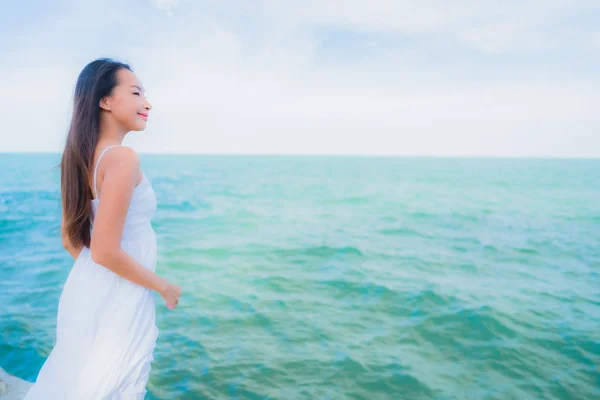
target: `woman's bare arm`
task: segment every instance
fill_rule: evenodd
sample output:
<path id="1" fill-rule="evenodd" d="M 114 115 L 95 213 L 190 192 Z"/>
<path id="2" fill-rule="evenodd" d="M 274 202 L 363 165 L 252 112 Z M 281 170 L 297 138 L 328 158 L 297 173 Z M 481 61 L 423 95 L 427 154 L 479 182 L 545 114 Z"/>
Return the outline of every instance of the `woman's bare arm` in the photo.
<path id="1" fill-rule="evenodd" d="M 95 263 L 102 265 L 125 279 L 163 294 L 170 284 L 164 279 L 141 265 L 121 248 L 121 241 L 126 217 L 139 174 L 139 158 L 132 148 L 120 146 L 105 155 L 107 161 L 100 195 L 101 199 L 95 217 L 90 247 L 92 259 Z"/>

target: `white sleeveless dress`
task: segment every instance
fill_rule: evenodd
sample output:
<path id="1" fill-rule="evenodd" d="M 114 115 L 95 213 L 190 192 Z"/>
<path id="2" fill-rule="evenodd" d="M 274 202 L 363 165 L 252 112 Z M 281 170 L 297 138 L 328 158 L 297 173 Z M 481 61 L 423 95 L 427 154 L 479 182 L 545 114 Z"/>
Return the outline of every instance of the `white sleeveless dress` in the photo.
<path id="1" fill-rule="evenodd" d="M 26 395 L 25 400 L 101 400 L 115 399 L 126 400 L 144 398 L 158 332 L 155 322 L 155 304 L 152 291 L 118 276 L 105 267 L 92 261 L 90 249 L 84 246 L 67 278 L 59 301 L 57 317 L 57 339 L 54 347 L 39 373 L 35 383 Z M 135 187 L 127 215 L 121 243 L 122 248 L 143 266 L 155 271 L 157 249 L 156 236 L 150 222 L 156 210 L 156 198 L 150 182 L 144 173 L 143 182 Z M 105 151 L 114 146 L 109 146 L 100 155 L 94 171 L 94 191 L 96 194 L 96 169 Z M 91 201 L 94 217 L 101 200 L 95 198 Z"/>

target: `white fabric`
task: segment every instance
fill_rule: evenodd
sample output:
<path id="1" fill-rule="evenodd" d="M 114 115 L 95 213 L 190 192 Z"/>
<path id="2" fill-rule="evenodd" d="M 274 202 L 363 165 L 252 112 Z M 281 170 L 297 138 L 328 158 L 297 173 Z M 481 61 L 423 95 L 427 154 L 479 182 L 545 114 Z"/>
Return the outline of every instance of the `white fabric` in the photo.
<path id="1" fill-rule="evenodd" d="M 117 400 L 144 399 L 147 382 L 158 332 L 155 322 L 155 303 L 152 291 L 120 277 L 105 267 L 92 261 L 89 247 L 83 247 L 66 281 L 59 301 L 57 317 L 57 341 L 25 399 L 64 400 Z M 143 182 L 135 187 L 127 215 L 121 242 L 122 248 L 144 267 L 154 271 L 156 266 L 156 235 L 150 222 L 156 210 L 156 198 L 150 182 L 144 173 Z M 92 210 L 95 217 L 101 199 L 93 198 Z M 96 186 L 94 170 L 94 191 Z"/>

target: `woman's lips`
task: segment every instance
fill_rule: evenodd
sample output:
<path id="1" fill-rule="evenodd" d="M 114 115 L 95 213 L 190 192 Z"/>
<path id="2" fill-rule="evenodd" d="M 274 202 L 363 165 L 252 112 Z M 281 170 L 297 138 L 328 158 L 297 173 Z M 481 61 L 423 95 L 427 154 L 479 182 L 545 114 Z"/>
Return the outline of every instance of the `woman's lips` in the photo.
<path id="1" fill-rule="evenodd" d="M 141 116 L 139 117 L 141 117 L 145 120 L 148 120 L 148 116 L 147 114 L 143 114 L 139 113 L 137 114 Z"/>

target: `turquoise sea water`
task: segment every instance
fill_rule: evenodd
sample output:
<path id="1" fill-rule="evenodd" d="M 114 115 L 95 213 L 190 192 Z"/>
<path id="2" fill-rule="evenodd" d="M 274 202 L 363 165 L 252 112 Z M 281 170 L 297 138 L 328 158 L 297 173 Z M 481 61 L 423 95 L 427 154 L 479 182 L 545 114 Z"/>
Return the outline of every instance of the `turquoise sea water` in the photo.
<path id="1" fill-rule="evenodd" d="M 168 310 L 157 295 L 157 322 L 160 332 L 146 398 L 150 399 L 600 399 L 600 160 L 475 159 L 275 156 L 185 156 L 141 154 L 142 166 L 157 193 L 158 208 L 153 224 L 158 240 L 157 272 L 181 284 L 184 293 L 176 310 Z M 59 154 L 0 154 L 0 367 L 32 382 L 54 343 L 57 301 L 73 260 L 61 246 L 57 229 L 60 225 L 59 175 L 52 167 L 59 162 Z"/>

